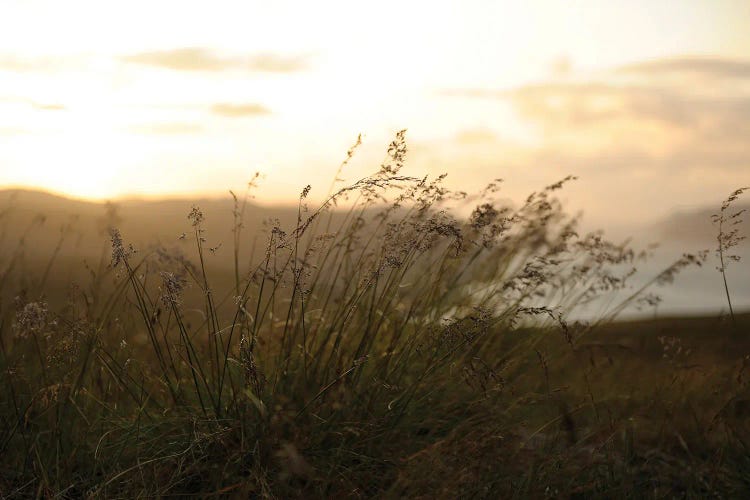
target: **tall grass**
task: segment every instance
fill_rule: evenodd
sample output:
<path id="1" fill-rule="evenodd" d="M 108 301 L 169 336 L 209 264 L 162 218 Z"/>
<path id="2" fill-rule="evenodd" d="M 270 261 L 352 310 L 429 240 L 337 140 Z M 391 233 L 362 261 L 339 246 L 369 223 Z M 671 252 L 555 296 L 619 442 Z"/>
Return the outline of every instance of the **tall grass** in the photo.
<path id="1" fill-rule="evenodd" d="M 712 216 L 712 221 L 718 226 L 717 243 L 716 252 L 719 258 L 719 264 L 718 269 L 722 276 L 724 288 L 731 318 L 736 327 L 736 320 L 726 277 L 726 271 L 730 261 L 739 261 L 740 257 L 737 255 L 729 254 L 729 250 L 739 244 L 746 237 L 739 234 L 739 229 L 736 228 L 742 221 L 741 217 L 746 210 L 742 209 L 734 212 L 729 212 L 732 205 L 749 187 L 745 187 L 734 191 L 723 201 L 719 212 Z"/>
<path id="2" fill-rule="evenodd" d="M 222 290 L 211 277 L 210 260 L 222 258 L 206 241 L 211 222 L 197 206 L 187 215 L 196 261 L 157 250 L 137 252 L 111 227 L 111 262 L 94 273 L 90 293 L 73 286 L 67 302 L 53 309 L 41 287 L 18 294 L 14 305 L 3 304 L 0 326 L 3 396 L 0 408 L 0 489 L 5 497 L 147 497 L 185 494 L 273 497 L 466 496 L 596 494 L 627 497 L 641 451 L 634 445 L 634 395 L 607 393 L 623 389 L 618 383 L 603 384 L 596 367 L 604 345 L 587 342 L 601 323 L 569 323 L 565 318 L 607 293 L 620 298 L 603 317 L 609 321 L 628 305 L 643 299 L 646 287 L 625 295 L 641 254 L 598 233 L 578 235 L 578 220 L 565 214 L 555 194 L 572 176 L 530 194 L 516 209 L 498 203 L 499 179 L 470 198 L 476 205 L 468 218 L 453 216 L 450 206 L 467 201 L 467 194 L 445 189 L 442 178 L 416 178 L 402 174 L 407 150 L 404 130 L 388 146 L 386 159 L 375 173 L 331 192 L 319 207 L 308 208 L 309 185 L 299 195 L 296 224 L 288 229 L 271 222 L 263 250 L 253 251 L 249 268 L 243 271 L 240 260 L 246 197 L 234 196 L 233 279 Z M 700 385 L 681 372 L 659 407 L 676 409 Z M 651 281 L 666 282 L 684 266 L 702 262 L 705 256 L 686 255 Z M 721 483 L 705 486 L 697 478 L 692 491 L 717 491 L 741 481 L 721 468 Z M 709 405 L 692 416 L 697 424 L 725 422 L 722 405 L 709 417 Z M 712 380 L 737 393 L 733 368 L 712 373 Z M 726 454 L 735 453 L 724 435 Z M 5 274 L 17 264 L 11 256 Z M 447 475 L 433 478 L 430 468 Z M 722 427 L 734 438 L 742 433 Z"/>

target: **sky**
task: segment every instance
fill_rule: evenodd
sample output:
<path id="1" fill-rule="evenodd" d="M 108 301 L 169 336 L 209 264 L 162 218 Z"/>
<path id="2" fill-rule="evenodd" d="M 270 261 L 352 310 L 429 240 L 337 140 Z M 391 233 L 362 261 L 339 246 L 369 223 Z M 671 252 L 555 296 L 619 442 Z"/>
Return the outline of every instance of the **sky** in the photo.
<path id="1" fill-rule="evenodd" d="M 656 220 L 672 211 L 720 203 L 732 189 L 750 184 L 750 3 L 746 0 L 624 1 L 494 0 L 258 2 L 250 1 L 82 1 L 3 0 L 0 6 L 0 188 L 27 187 L 88 199 L 215 195 L 242 188 L 257 170 L 266 175 L 255 199 L 270 203 L 292 201 L 306 184 L 313 185 L 312 198 L 323 196 L 347 150 L 361 132 L 364 143 L 342 176 L 351 181 L 376 170 L 395 131 L 406 128 L 410 151 L 407 172 L 417 176 L 447 173 L 449 186 L 470 191 L 503 177 L 507 196 L 514 199 L 572 173 L 580 179 L 564 193 L 572 210 L 583 210 L 590 220 L 615 223 Z"/>

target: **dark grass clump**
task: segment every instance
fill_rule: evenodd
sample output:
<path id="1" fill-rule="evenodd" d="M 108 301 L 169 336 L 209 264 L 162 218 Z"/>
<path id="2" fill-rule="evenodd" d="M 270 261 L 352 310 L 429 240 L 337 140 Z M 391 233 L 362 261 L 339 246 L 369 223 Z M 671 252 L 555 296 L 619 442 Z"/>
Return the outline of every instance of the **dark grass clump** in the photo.
<path id="1" fill-rule="evenodd" d="M 219 247 L 207 244 L 211 221 L 197 206 L 189 213 L 183 238 L 195 246 L 194 258 L 160 248 L 138 252 L 116 228 L 110 227 L 111 259 L 91 272 L 89 286 L 72 285 L 64 303 L 51 303 L 43 286 L 53 263 L 37 278 L 21 275 L 22 247 L 0 262 L 4 297 L 9 283 L 19 286 L 13 303 L 1 303 L 0 491 L 4 497 L 121 498 L 185 495 L 245 497 L 415 497 L 600 496 L 605 497 L 734 495 L 748 486 L 748 359 L 741 349 L 700 352 L 696 339 L 650 333 L 648 324 L 622 334 L 608 330 L 610 321 L 630 303 L 655 301 L 647 285 L 666 283 L 684 266 L 703 263 L 707 255 L 686 255 L 634 293 L 630 284 L 641 254 L 598 233 L 578 235 L 576 218 L 566 215 L 555 195 L 572 176 L 533 193 L 515 208 L 498 203 L 499 179 L 472 198 L 476 207 L 464 218 L 450 209 L 466 200 L 466 194 L 445 189 L 441 178 L 415 178 L 401 173 L 407 150 L 404 131 L 397 133 L 378 172 L 331 192 L 318 208 L 307 207 L 310 185 L 300 192 L 295 225 L 284 228 L 271 220 L 263 248 L 252 252 L 250 266 L 243 270 L 240 248 L 249 245 L 242 233 L 247 196 L 234 196 L 232 274 L 228 280 L 211 275 L 211 261 L 223 258 Z M 613 298 L 601 319 L 588 324 L 567 320 L 604 296 Z"/>

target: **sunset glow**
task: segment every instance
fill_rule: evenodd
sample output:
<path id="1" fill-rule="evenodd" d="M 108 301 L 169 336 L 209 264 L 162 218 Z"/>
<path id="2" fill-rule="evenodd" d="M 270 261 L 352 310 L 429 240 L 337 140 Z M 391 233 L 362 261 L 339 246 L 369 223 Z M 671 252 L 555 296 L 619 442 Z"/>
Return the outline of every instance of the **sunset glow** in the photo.
<path id="1" fill-rule="evenodd" d="M 750 122 L 750 6 L 741 0 L 713 0 L 655 4 L 651 2 L 492 2 L 371 2 L 355 6 L 350 2 L 212 2 L 210 8 L 183 2 L 131 2 L 124 4 L 12 0 L 0 7 L 0 187 L 28 187 L 93 199 L 129 196 L 216 195 L 245 184 L 256 170 L 267 174 L 259 201 L 285 201 L 309 182 L 315 196 L 323 194 L 350 143 L 362 132 L 366 141 L 346 176 L 351 179 L 375 168 L 392 133 L 409 128 L 410 170 L 416 174 L 445 172 L 463 189 L 475 188 L 496 177 L 507 178 L 511 197 L 572 172 L 582 178 L 572 195 L 585 211 L 609 212 L 605 189 L 623 198 L 639 217 L 718 199 L 738 183 L 750 181 Z"/>
<path id="2" fill-rule="evenodd" d="M 0 0 L 0 498 L 477 498 L 741 498 L 750 484 L 750 8 L 750 0 L 296 0 L 129 0 Z"/>

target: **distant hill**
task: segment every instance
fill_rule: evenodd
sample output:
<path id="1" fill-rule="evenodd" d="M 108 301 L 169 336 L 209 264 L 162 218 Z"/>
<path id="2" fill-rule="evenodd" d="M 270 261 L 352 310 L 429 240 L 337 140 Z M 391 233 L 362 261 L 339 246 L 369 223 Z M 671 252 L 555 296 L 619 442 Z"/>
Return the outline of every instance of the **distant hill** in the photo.
<path id="1" fill-rule="evenodd" d="M 184 232 L 190 233 L 191 226 L 187 216 L 193 206 L 198 206 L 205 215 L 205 236 L 209 245 L 215 246 L 221 243 L 226 248 L 232 248 L 233 209 L 234 205 L 231 197 L 213 199 L 123 200 L 112 203 L 83 201 L 31 190 L 1 190 L 0 195 L 0 254 L 17 245 L 21 237 L 25 235 L 25 254 L 44 256 L 50 253 L 59 240 L 61 228 L 70 227 L 60 254 L 85 258 L 98 257 L 109 242 L 107 227 L 113 225 L 119 228 L 124 239 L 140 248 L 155 244 L 170 245 L 177 244 L 179 236 Z M 249 239 L 262 231 L 264 221 L 278 218 L 284 227 L 292 226 L 296 220 L 296 207 L 282 206 L 262 207 L 249 202 L 245 210 L 243 234 Z"/>
<path id="2" fill-rule="evenodd" d="M 37 289 L 35 280 L 49 268 L 45 291 L 64 297 L 70 282 L 89 284 L 91 272 L 108 263 L 111 250 L 107 226 L 113 225 L 119 228 L 126 243 L 132 243 L 141 254 L 160 245 L 172 253 L 176 249 L 196 263 L 195 244 L 191 237 L 180 240 L 182 232 L 192 236 L 188 214 L 194 205 L 203 210 L 206 243 L 208 247 L 222 246 L 214 253 L 208 254 L 207 264 L 218 278 L 212 282 L 217 286 L 234 282 L 233 227 L 233 201 L 231 197 L 207 199 L 119 200 L 112 204 L 83 201 L 31 190 L 0 190 L 0 302 L 13 298 L 19 289 Z M 706 208 L 678 212 L 653 225 L 643 227 L 634 222 L 630 228 L 623 228 L 623 234 L 635 235 L 638 247 L 656 241 L 660 246 L 653 259 L 638 266 L 645 276 L 654 276 L 669 265 L 684 252 L 715 248 L 716 228 L 710 220 L 717 208 Z M 695 309 L 704 312 L 719 311 L 723 306 L 724 292 L 715 270 L 715 256 L 711 253 L 708 264 L 702 268 L 683 271 L 679 285 L 666 290 L 668 297 L 662 309 L 681 313 Z M 247 202 L 239 261 L 241 272 L 249 268 L 251 252 L 255 246 L 254 266 L 264 250 L 267 236 L 264 232 L 264 220 L 279 219 L 283 230 L 290 230 L 296 224 L 297 208 L 293 206 L 263 206 Z M 736 251 L 744 260 L 732 264 L 730 282 L 738 311 L 750 308 L 750 240 L 746 240 Z M 750 213 L 740 228 L 742 233 L 750 237 Z M 343 214 L 333 212 L 333 228 Z M 64 240 L 55 254 L 64 227 Z"/>
<path id="3" fill-rule="evenodd" d="M 718 226 L 712 223 L 712 214 L 718 213 L 719 206 L 712 208 L 702 208 L 693 210 L 681 211 L 674 213 L 651 228 L 662 240 L 677 243 L 689 243 L 715 245 L 718 230 Z M 744 221 L 738 226 L 741 233 L 750 237 L 750 204 L 739 204 L 729 209 L 732 213 L 744 209 L 748 211 L 740 217 Z"/>
<path id="4" fill-rule="evenodd" d="M 144 244 L 156 242 L 167 243 L 174 242 L 180 234 L 191 228 L 186 216 L 194 205 L 200 207 L 206 217 L 207 236 L 214 243 L 231 241 L 233 201 L 229 196 L 222 198 L 179 198 L 158 200 L 125 199 L 110 203 L 85 201 L 32 190 L 0 190 L 0 232 L 5 231 L 7 240 L 17 238 L 38 215 L 45 216 L 44 226 L 46 235 L 56 241 L 59 227 L 72 222 L 82 238 L 80 244 L 97 246 L 108 238 L 104 231 L 107 221 L 108 214 L 117 216 L 117 224 L 126 239 L 135 243 Z M 718 207 L 678 211 L 650 227 L 641 227 L 634 223 L 629 231 L 646 231 L 661 242 L 672 241 L 678 243 L 711 243 L 716 239 L 717 227 L 711 222 L 711 215 L 717 211 Z M 279 219 L 286 228 L 293 225 L 296 219 L 296 207 L 287 205 L 261 206 L 248 201 L 246 208 L 244 232 L 250 237 L 263 229 L 263 222 L 270 218 Z M 747 209 L 748 213 L 740 227 L 742 233 L 750 235 L 750 204 L 736 205 L 733 210 Z"/>
<path id="5" fill-rule="evenodd" d="M 197 252 L 191 224 L 186 217 L 193 206 L 198 206 L 205 215 L 205 247 L 219 247 L 215 253 L 207 251 L 206 264 L 215 278 L 212 283 L 222 289 L 229 289 L 234 281 L 233 201 L 230 196 L 220 199 L 122 200 L 112 204 L 77 200 L 32 190 L 1 190 L 0 195 L 0 305 L 9 301 L 24 290 L 39 290 L 40 280 L 45 280 L 43 289 L 46 297 L 55 301 L 65 300 L 71 283 L 87 286 L 92 283 L 91 276 L 101 274 L 110 263 L 111 245 L 107 228 L 112 225 L 120 230 L 125 244 L 132 244 L 138 251 L 136 262 L 146 253 L 159 247 L 174 256 L 181 254 L 197 263 Z M 246 206 L 238 263 L 241 275 L 250 268 L 251 253 L 255 246 L 254 266 L 264 250 L 267 237 L 263 232 L 265 219 L 278 219 L 286 231 L 296 224 L 297 208 L 286 206 L 262 207 L 248 202 Z M 187 238 L 179 239 L 182 233 L 187 233 Z"/>
<path id="6" fill-rule="evenodd" d="M 61 256 L 91 258 L 100 256 L 103 248 L 108 246 L 110 240 L 105 228 L 113 224 L 120 229 L 125 240 L 141 248 L 158 244 L 168 246 L 178 244 L 179 235 L 191 229 L 187 216 L 193 206 L 198 206 L 204 212 L 207 243 L 211 246 L 221 245 L 227 254 L 231 253 L 234 203 L 231 197 L 194 199 L 186 198 L 155 200 L 123 199 L 110 204 L 72 199 L 39 191 L 14 189 L 0 191 L 0 256 L 16 245 L 25 232 L 27 255 L 47 256 L 59 239 L 61 228 L 69 225 L 71 229 L 61 250 Z M 648 228 L 634 224 L 623 232 L 642 235 L 644 240 L 659 242 L 663 245 L 689 248 L 694 246 L 713 247 L 718 229 L 711 221 L 711 216 L 719 207 L 679 211 Z M 262 233 L 265 220 L 278 219 L 286 230 L 293 227 L 296 221 L 296 206 L 261 206 L 249 201 L 245 210 L 242 246 L 248 251 L 253 238 Z M 750 211 L 739 228 L 742 234 L 750 235 Z M 735 210 L 744 208 L 750 210 L 750 204 L 736 206 Z M 43 224 L 39 225 L 39 216 L 44 218 Z M 36 227 L 28 230 L 36 219 Z"/>

